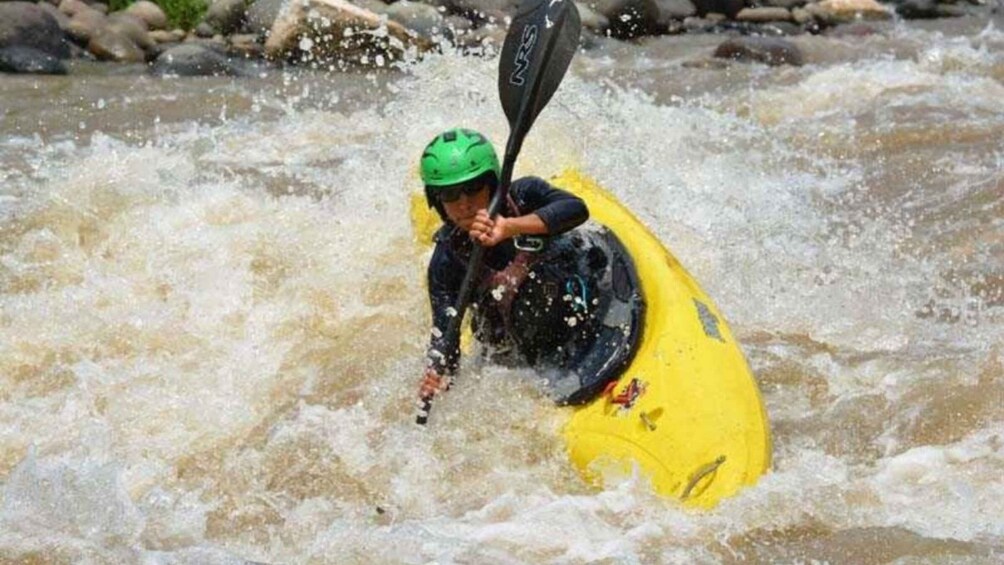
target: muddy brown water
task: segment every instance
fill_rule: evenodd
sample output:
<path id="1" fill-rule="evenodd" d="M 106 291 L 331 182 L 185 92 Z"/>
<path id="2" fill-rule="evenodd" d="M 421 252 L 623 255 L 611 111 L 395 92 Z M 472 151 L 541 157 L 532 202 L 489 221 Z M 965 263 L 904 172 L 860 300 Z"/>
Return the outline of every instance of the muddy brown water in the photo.
<path id="1" fill-rule="evenodd" d="M 832 563 L 997 563 L 1004 548 L 1004 142 L 1004 32 L 992 22 L 969 19 L 883 27 L 868 37 L 795 37 L 807 60 L 802 68 L 704 64 L 720 36 L 665 37 L 629 44 L 604 41 L 578 57 L 568 78 L 527 139 L 517 173 L 547 176 L 577 166 L 597 178 L 640 216 L 713 296 L 739 337 L 764 394 L 774 432 L 774 469 L 757 484 L 709 512 L 694 512 L 653 495 L 642 480 L 626 480 L 600 493 L 581 482 L 562 454 L 561 419 L 525 371 L 469 366 L 424 431 L 413 426 L 413 394 L 429 327 L 422 280 L 429 251 L 411 239 L 406 200 L 418 187 L 415 159 L 436 131 L 458 124 L 478 127 L 501 145 L 508 131 L 495 94 L 495 61 L 445 55 L 395 72 L 335 74 L 268 70 L 240 79 L 156 79 L 128 69 L 82 64 L 72 76 L 0 78 L 0 554 L 6 562 L 587 563 L 827 562 Z"/>

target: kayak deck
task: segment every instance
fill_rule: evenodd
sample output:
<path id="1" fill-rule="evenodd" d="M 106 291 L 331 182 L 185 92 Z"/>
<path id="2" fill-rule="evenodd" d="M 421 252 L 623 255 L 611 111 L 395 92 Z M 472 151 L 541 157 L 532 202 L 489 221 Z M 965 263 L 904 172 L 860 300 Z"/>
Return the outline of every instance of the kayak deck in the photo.
<path id="1" fill-rule="evenodd" d="M 724 318 L 694 280 L 653 234 L 626 208 L 594 182 L 576 171 L 567 171 L 550 182 L 585 199 L 592 219 L 612 229 L 634 258 L 646 304 L 644 332 L 633 361 L 607 393 L 575 409 L 563 430 L 571 460 L 587 480 L 601 485 L 606 479 L 631 473 L 635 464 L 659 494 L 682 500 L 687 505 L 708 508 L 747 485 L 753 484 L 771 465 L 771 443 L 767 416 L 756 382 Z"/>

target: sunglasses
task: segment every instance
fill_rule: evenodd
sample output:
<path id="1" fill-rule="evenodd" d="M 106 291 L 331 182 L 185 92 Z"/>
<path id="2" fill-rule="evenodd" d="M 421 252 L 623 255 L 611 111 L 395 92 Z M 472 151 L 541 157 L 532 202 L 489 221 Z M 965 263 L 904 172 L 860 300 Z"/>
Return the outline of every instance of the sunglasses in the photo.
<path id="1" fill-rule="evenodd" d="M 440 202 L 445 203 L 451 203 L 460 199 L 461 195 L 465 195 L 469 197 L 473 196 L 477 194 L 487 187 L 484 183 L 468 183 L 467 184 L 457 185 L 438 189 L 436 193 Z"/>

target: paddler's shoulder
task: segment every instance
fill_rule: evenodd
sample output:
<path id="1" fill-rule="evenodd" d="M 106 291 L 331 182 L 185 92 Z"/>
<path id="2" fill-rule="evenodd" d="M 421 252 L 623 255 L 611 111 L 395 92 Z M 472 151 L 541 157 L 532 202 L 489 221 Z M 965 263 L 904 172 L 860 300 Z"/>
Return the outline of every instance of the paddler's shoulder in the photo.
<path id="1" fill-rule="evenodd" d="M 542 178 L 535 176 L 525 176 L 512 181 L 510 188 L 510 193 L 522 193 L 528 191 L 553 189 L 555 187 Z"/>
<path id="2" fill-rule="evenodd" d="M 515 180 L 510 184 L 509 194 L 521 208 L 533 202 L 538 202 L 546 201 L 550 195 L 552 195 L 557 188 L 542 178 L 534 176 L 526 176 Z"/>

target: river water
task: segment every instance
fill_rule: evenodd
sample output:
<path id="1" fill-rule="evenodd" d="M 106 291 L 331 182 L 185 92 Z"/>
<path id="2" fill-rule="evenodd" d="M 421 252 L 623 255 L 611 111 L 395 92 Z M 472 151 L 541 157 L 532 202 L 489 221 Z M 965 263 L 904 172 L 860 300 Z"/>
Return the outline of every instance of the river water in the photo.
<path id="1" fill-rule="evenodd" d="M 599 180 L 642 218 L 713 296 L 741 341 L 763 391 L 774 433 L 774 469 L 757 484 L 705 513 L 653 495 L 641 479 L 626 480 L 600 493 L 582 483 L 565 458 L 559 432 L 564 413 L 551 407 L 525 372 L 489 367 L 468 368 L 422 430 L 413 424 L 415 390 L 429 325 L 423 281 L 428 249 L 412 241 L 406 201 L 419 187 L 415 163 L 425 143 L 441 129 L 461 124 L 483 130 L 500 145 L 509 133 L 495 93 L 495 61 L 443 54 L 401 71 L 347 74 L 265 71 L 253 78 L 164 80 L 82 63 L 73 77 L 0 77 L 0 562 L 278 563 L 717 563 L 721 562 L 996 563 L 1004 549 L 1004 25 L 971 19 L 883 27 L 880 34 L 795 38 L 808 63 L 798 68 L 708 64 L 720 36 L 664 37 L 629 45 L 603 41 L 583 53 L 527 139 L 516 173 L 547 176 L 577 166 Z"/>

